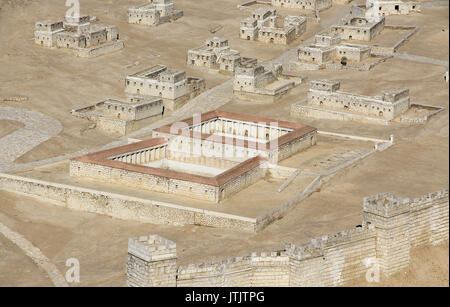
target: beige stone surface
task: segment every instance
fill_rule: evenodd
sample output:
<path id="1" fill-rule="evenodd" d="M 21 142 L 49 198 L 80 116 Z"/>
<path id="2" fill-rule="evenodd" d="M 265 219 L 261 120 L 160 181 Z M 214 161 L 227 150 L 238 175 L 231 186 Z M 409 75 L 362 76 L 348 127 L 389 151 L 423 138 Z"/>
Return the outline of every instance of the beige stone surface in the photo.
<path id="1" fill-rule="evenodd" d="M 342 122 L 291 118 L 289 112 L 292 102 L 306 98 L 308 81 L 294 89 L 275 104 L 258 107 L 233 100 L 220 109 L 227 111 L 305 123 L 323 130 L 387 139 L 393 133 L 397 139 L 395 145 L 385 151 L 373 155 L 327 180 L 321 190 L 302 202 L 286 217 L 274 223 L 258 234 L 253 234 L 196 226 L 173 227 L 118 220 L 113 218 L 56 207 L 45 201 L 0 191 L 0 221 L 37 246 L 64 274 L 66 258 L 77 257 L 81 265 L 81 286 L 125 286 L 125 268 L 128 238 L 151 233 L 156 233 L 177 243 L 177 250 L 184 264 L 247 254 L 254 251 L 277 250 L 289 242 L 300 243 L 323 234 L 336 232 L 360 224 L 362 218 L 361 205 L 363 196 L 390 191 L 405 197 L 414 197 L 447 187 L 449 183 L 448 86 L 441 78 L 448 68 L 398 59 L 391 59 L 369 71 L 342 70 L 337 72 L 313 71 L 305 73 L 309 80 L 327 78 L 341 81 L 343 91 L 375 96 L 381 89 L 393 86 L 409 88 L 412 102 L 442 106 L 448 108 L 423 125 L 410 126 L 395 124 L 389 127 Z M 159 63 L 184 69 L 191 75 L 204 77 L 209 89 L 232 77 L 199 70 L 185 66 L 185 53 L 211 35 L 208 29 L 213 25 L 224 25 L 217 35 L 227 38 L 243 56 L 269 60 L 290 49 L 285 46 L 269 46 L 262 43 L 241 41 L 238 36 L 239 20 L 249 13 L 235 7 L 241 0 L 215 1 L 215 5 L 204 8 L 211 0 L 177 0 L 177 8 L 184 11 L 185 16 L 177 21 L 154 28 L 138 27 L 127 23 L 126 12 L 130 4 L 140 4 L 141 0 L 123 2 L 109 1 L 83 1 L 82 11 L 99 18 L 99 22 L 117 25 L 126 45 L 122 51 L 92 59 L 75 58 L 65 50 L 48 50 L 34 45 L 32 32 L 34 21 L 63 15 L 66 9 L 59 0 L 13 1 L 11 5 L 4 0 L 0 4 L 0 97 L 26 95 L 31 99 L 20 103 L 20 107 L 37 111 L 61 121 L 64 128 L 62 133 L 22 156 L 16 162 L 29 162 L 98 147 L 118 138 L 92 130 L 86 130 L 90 123 L 70 116 L 70 110 L 78 106 L 91 104 L 107 96 L 122 97 L 124 76 L 138 71 L 141 67 Z M 440 7 L 422 9 L 422 14 L 411 16 L 387 16 L 387 24 L 412 24 L 422 28 L 398 52 L 444 60 L 448 60 L 448 9 Z M 448 245 L 412 250 L 411 266 L 380 285 L 397 286 L 432 285 L 448 286 Z M 51 285 L 49 278 L 41 271 L 14 245 L 0 235 L 0 251 L 7 255 L 0 258 L 0 285 Z M 335 6 L 320 13 L 321 23 L 309 23 L 307 32 L 301 37 L 307 40 L 346 11 L 344 6 Z M 18 107 L 16 102 L 2 102 L 1 106 Z M 0 121 L 0 131 L 7 131 L 6 125 Z M 301 163 L 293 160 L 291 168 Z M 301 44 L 298 39 L 291 46 Z"/>

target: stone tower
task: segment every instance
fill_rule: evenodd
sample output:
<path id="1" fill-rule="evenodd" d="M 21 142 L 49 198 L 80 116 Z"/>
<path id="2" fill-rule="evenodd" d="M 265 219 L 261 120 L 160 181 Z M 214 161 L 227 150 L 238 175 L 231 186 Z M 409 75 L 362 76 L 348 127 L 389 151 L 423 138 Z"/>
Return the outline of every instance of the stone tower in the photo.
<path id="1" fill-rule="evenodd" d="M 363 219 L 365 223 L 370 223 L 375 226 L 377 232 L 376 249 L 376 258 L 378 259 L 382 275 L 387 277 L 409 266 L 410 258 L 409 220 L 410 212 L 410 200 L 395 197 L 392 193 L 385 193 L 365 198 L 363 206 Z"/>
<path id="2" fill-rule="evenodd" d="M 176 247 L 176 243 L 156 235 L 138 237 L 129 239 L 126 270 L 127 280 L 127 286 L 132 287 L 176 287 L 177 260 Z"/>

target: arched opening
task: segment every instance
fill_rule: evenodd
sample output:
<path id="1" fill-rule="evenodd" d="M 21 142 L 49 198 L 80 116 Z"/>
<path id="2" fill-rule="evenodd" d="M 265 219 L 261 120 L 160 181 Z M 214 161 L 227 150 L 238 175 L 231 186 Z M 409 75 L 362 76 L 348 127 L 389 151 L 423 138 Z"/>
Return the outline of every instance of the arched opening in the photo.
<path id="1" fill-rule="evenodd" d="M 341 65 L 346 66 L 347 64 L 347 58 L 346 57 L 342 57 L 341 59 L 341 63 L 340 61 Z"/>
<path id="2" fill-rule="evenodd" d="M 384 113 L 383 115 L 383 111 L 380 111 L 379 114 L 380 117 L 383 117 Z"/>

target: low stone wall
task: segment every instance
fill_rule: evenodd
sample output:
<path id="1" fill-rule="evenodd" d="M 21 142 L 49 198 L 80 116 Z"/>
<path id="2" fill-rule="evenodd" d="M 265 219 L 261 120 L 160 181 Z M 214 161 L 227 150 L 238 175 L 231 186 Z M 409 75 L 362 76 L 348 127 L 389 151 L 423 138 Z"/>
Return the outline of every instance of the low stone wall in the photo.
<path id="1" fill-rule="evenodd" d="M 265 89 L 261 89 L 257 92 L 250 92 L 235 90 L 233 92 L 236 97 L 241 100 L 249 102 L 252 102 L 256 104 L 265 104 L 274 103 L 290 91 L 295 85 L 293 83 L 292 85 L 286 86 L 282 88 L 271 91 Z"/>
<path id="2" fill-rule="evenodd" d="M 6 174 L 0 174 L 0 189 L 22 194 L 28 196 L 47 200 L 56 205 L 76 210 L 106 215 L 116 218 L 155 224 L 169 224 L 177 226 L 188 225 L 197 225 L 222 228 L 227 228 L 242 231 L 254 232 L 256 227 L 256 219 L 248 218 L 234 215 L 182 206 L 156 201 L 143 199 L 88 189 L 38 180 Z"/>
<path id="3" fill-rule="evenodd" d="M 311 182 L 305 190 L 293 198 L 285 202 L 279 206 L 267 212 L 260 216 L 256 220 L 256 232 L 260 231 L 275 221 L 282 218 L 300 202 L 308 197 L 320 187 L 322 183 L 323 176 L 319 175 Z"/>
<path id="4" fill-rule="evenodd" d="M 379 118 L 356 114 L 339 111 L 331 110 L 323 108 L 318 107 L 314 107 L 306 104 L 295 103 L 291 105 L 291 116 L 296 117 L 308 117 L 320 119 L 336 120 L 347 121 L 352 121 L 373 124 L 377 124 L 388 125 L 390 122 L 390 120 L 383 118 Z"/>
<path id="5" fill-rule="evenodd" d="M 165 258 L 160 261 L 153 259 L 143 262 L 139 276 L 147 276 L 137 286 L 150 286 L 168 282 L 166 277 L 170 277 L 169 283 L 178 287 L 209 286 L 247 287 L 252 286 L 337 286 L 366 277 L 376 281 L 380 276 L 387 277 L 404 269 L 409 265 L 411 247 L 448 242 L 449 234 L 448 217 L 449 207 L 448 190 L 442 190 L 413 200 L 398 198 L 388 193 L 376 195 L 364 199 L 362 224 L 352 229 L 314 239 L 307 243 L 299 245 L 288 243 L 283 250 L 269 253 L 255 253 L 242 257 L 229 258 L 221 261 L 182 266 L 177 268 L 176 261 L 166 262 Z M 127 267 L 127 281 L 134 280 L 134 262 L 129 260 L 136 255 L 136 239 L 130 239 Z M 157 246 L 146 252 L 147 243 L 145 239 L 138 242 L 140 258 L 151 258 L 154 252 L 165 249 Z M 159 267 L 160 271 L 169 272 L 168 275 L 150 276 L 154 270 L 148 269 L 148 275 L 145 269 Z M 172 244 L 171 259 L 176 259 L 176 252 Z M 155 240 L 150 240 L 153 245 Z"/>
<path id="6" fill-rule="evenodd" d="M 253 0 L 249 0 L 237 5 L 237 8 L 241 9 L 242 8 L 247 8 L 253 5 L 261 4 L 264 5 L 271 5 L 271 1 Z"/>
<path id="7" fill-rule="evenodd" d="M 402 25 L 385 25 L 385 29 L 398 30 L 412 30 L 393 45 L 391 46 L 381 46 L 377 45 L 371 46 L 371 54 L 381 56 L 392 55 L 397 51 L 399 47 L 405 43 L 409 38 L 417 32 L 420 28 L 416 26 Z"/>
<path id="8" fill-rule="evenodd" d="M 321 64 L 305 63 L 301 62 L 292 62 L 288 64 L 289 71 L 290 70 L 295 71 L 314 70 L 312 71 L 317 70 L 324 69 L 325 67 L 325 65 Z"/>
<path id="9" fill-rule="evenodd" d="M 429 119 L 431 117 L 437 114 L 445 109 L 444 107 L 427 105 L 416 104 L 412 103 L 414 104 L 411 104 L 411 108 L 416 107 L 416 108 L 420 108 L 430 110 L 430 113 L 420 117 L 411 117 L 406 114 L 401 115 L 399 119 L 401 123 L 414 124 L 421 124 L 426 123 Z"/>
<path id="10" fill-rule="evenodd" d="M 103 55 L 107 53 L 118 51 L 124 48 L 124 41 L 119 40 L 119 41 L 112 42 L 105 45 L 100 46 L 91 48 L 81 48 L 76 50 L 76 55 L 79 57 L 95 57 Z"/>

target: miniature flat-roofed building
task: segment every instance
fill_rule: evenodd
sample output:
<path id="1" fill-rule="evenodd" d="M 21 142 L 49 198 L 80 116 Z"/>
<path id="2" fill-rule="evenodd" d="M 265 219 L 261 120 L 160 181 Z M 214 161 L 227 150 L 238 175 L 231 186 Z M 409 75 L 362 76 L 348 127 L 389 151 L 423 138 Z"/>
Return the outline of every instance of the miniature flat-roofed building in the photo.
<path id="1" fill-rule="evenodd" d="M 149 4 L 133 7 L 128 10 L 128 22 L 131 24 L 138 24 L 150 26 L 154 26 L 176 20 L 183 16 L 183 11 L 179 10 L 175 10 L 173 0 L 149 0 Z"/>
<path id="2" fill-rule="evenodd" d="M 291 115 L 299 117 L 310 117 L 326 119 L 332 119 L 349 120 L 387 124 L 394 119 L 407 111 L 411 107 L 410 100 L 409 89 L 404 89 L 390 92 L 386 92 L 381 96 L 377 96 L 373 97 L 347 93 L 339 90 L 341 85 L 338 81 L 324 80 L 313 80 L 309 89 L 307 104 L 302 104 L 296 103 L 292 105 L 291 111 Z"/>
<path id="3" fill-rule="evenodd" d="M 331 33 L 339 35 L 343 40 L 351 40 L 370 41 L 384 29 L 385 21 L 385 17 L 374 17 L 354 16 L 345 21 L 341 24 L 332 26 L 331 29 Z"/>
<path id="4" fill-rule="evenodd" d="M 421 4 L 422 3 L 414 1 L 392 0 L 381 0 L 383 1 L 375 0 L 366 0 L 366 16 L 374 17 L 378 16 L 399 15 L 404 15 L 409 14 L 413 12 L 420 12 Z"/>
<path id="5" fill-rule="evenodd" d="M 308 10 L 317 10 L 321 11 L 330 8 L 332 5 L 332 0 L 271 0 L 272 7 L 273 6 L 285 8 L 299 9 Z"/>
<path id="6" fill-rule="evenodd" d="M 87 107 L 77 109 L 72 111 L 72 115 L 77 117 L 86 119 L 95 123 L 95 127 L 107 133 L 114 134 L 126 135 L 136 130 L 161 118 L 164 112 L 164 107 L 163 100 L 159 98 L 133 97 L 129 97 L 126 101 L 115 99 L 106 99 Z"/>
<path id="7" fill-rule="evenodd" d="M 36 22 L 35 27 L 35 43 L 45 47 L 51 47 L 56 46 L 56 34 L 65 30 L 62 21 L 55 22 L 51 21 L 42 21 L 40 22 Z"/>
<path id="8" fill-rule="evenodd" d="M 298 51 L 298 57 L 301 62 L 319 64 L 319 65 L 333 61 L 339 61 L 345 65 L 348 63 L 358 63 L 370 57 L 370 53 L 371 49 L 369 46 L 356 44 L 349 44 L 346 43 L 331 47 L 314 45 L 304 46 L 300 47 Z"/>
<path id="9" fill-rule="evenodd" d="M 90 16 L 86 15 L 78 16 L 65 16 L 64 21 L 54 22 L 50 21 L 38 22 L 35 25 L 35 43 L 45 47 L 52 47 L 72 49 L 76 50 L 78 55 L 84 57 L 99 55 L 106 52 L 122 49 L 124 45 L 119 39 L 119 34 L 117 26 L 92 24 Z"/>
<path id="10" fill-rule="evenodd" d="M 250 64 L 237 67 L 233 84 L 234 95 L 242 100 L 253 101 L 260 103 L 269 103 L 274 102 L 281 97 L 289 92 L 294 87 L 301 83 L 301 78 L 298 76 L 284 74 L 282 65 L 275 65 L 270 69 L 258 64 Z"/>
<path id="11" fill-rule="evenodd" d="M 305 125 L 220 111 L 213 111 L 175 123 L 154 130 L 152 139 L 94 153 L 72 159 L 70 163 L 70 173 L 72 177 L 89 179 L 139 189 L 190 197 L 218 203 L 263 178 L 266 174 L 269 164 L 282 160 L 316 144 L 317 132 L 315 128 Z"/>
<path id="12" fill-rule="evenodd" d="M 342 43 L 339 35 L 331 33 L 323 33 L 315 36 L 315 43 L 308 45 L 299 47 L 298 52 L 298 59 L 300 63 L 305 63 L 309 65 L 315 65 L 316 69 L 322 68 L 329 64 L 339 63 L 344 66 L 348 64 L 353 64 L 360 63 L 371 57 L 371 47 L 367 45 L 358 44 Z"/>
<path id="13" fill-rule="evenodd" d="M 203 47 L 188 50 L 187 64 L 192 66 L 205 67 L 211 69 L 215 69 L 224 72 L 233 73 L 238 65 L 244 65 L 250 63 L 257 63 L 257 59 L 251 58 L 245 58 L 241 57 L 240 52 L 236 50 L 232 50 L 229 46 L 229 40 L 215 37 L 206 40 Z"/>
<path id="14" fill-rule="evenodd" d="M 334 46 L 330 47 L 331 46 L 322 46 L 313 44 L 311 45 L 303 46 L 299 47 L 298 52 L 298 58 L 300 62 L 306 63 L 310 63 L 320 65 L 324 64 L 324 63 L 332 61 L 334 56 L 335 48 Z"/>
<path id="15" fill-rule="evenodd" d="M 162 65 L 156 65 L 147 69 L 126 77 L 125 91 L 129 96 L 146 97 L 155 97 L 163 99 L 165 108 L 169 110 L 174 110 L 180 107 L 190 99 L 195 97 L 205 90 L 206 85 L 204 80 L 200 78 L 190 77 L 186 77 L 186 72 L 181 70 L 168 68 Z"/>
<path id="16" fill-rule="evenodd" d="M 260 8 L 253 11 L 251 16 L 242 20 L 240 24 L 240 39 L 259 41 L 276 44 L 287 45 L 302 35 L 306 30 L 307 19 L 302 16 L 286 16 L 282 25 L 279 22 L 277 13 L 275 9 L 268 9 Z"/>
<path id="17" fill-rule="evenodd" d="M 319 33 L 321 34 L 316 34 L 314 39 L 315 41 L 315 45 L 320 46 L 333 46 L 338 44 L 342 41 L 341 40 L 340 36 L 336 34 L 326 33 Z"/>
<path id="18" fill-rule="evenodd" d="M 157 98 L 144 101 L 131 102 L 132 97 L 129 101 L 123 101 L 111 99 L 106 100 L 104 106 L 104 115 L 107 117 L 136 121 L 154 116 L 158 116 L 162 114 L 163 110 L 163 103 L 162 99 Z"/>

